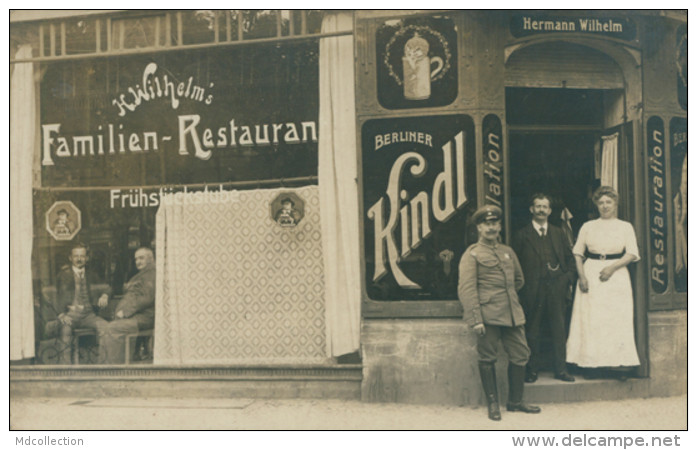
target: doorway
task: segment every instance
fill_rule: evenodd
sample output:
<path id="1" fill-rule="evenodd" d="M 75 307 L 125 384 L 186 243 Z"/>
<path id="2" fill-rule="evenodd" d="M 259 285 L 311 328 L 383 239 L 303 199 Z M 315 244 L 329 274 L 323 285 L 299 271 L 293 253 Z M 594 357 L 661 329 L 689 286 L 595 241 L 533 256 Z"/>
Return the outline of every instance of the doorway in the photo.
<path id="1" fill-rule="evenodd" d="M 617 97 L 614 91 L 593 89 L 515 88 L 506 88 L 506 111 L 509 145 L 511 231 L 515 232 L 530 221 L 529 200 L 534 193 L 544 192 L 552 198 L 552 214 L 549 219 L 554 225 L 561 225 L 563 211 L 575 236 L 583 223 L 597 216 L 595 208 L 590 200 L 592 192 L 600 183 L 599 162 L 600 150 L 600 139 L 604 132 L 607 99 Z"/>
<path id="2" fill-rule="evenodd" d="M 529 200 L 533 194 L 543 192 L 552 199 L 552 211 L 549 222 L 571 232 L 567 236 L 574 242 L 583 223 L 598 217 L 596 208 L 591 199 L 593 191 L 601 184 L 602 149 L 601 145 L 602 135 L 613 134 L 615 130 L 606 130 L 604 125 L 612 120 L 607 104 L 622 96 L 616 90 L 541 88 L 506 88 L 507 121 L 509 150 L 510 215 L 511 235 L 531 222 Z M 543 320 L 540 368 L 544 371 L 553 371 L 552 348 L 547 322 Z M 566 310 L 566 328 L 568 332 L 571 309 Z M 615 172 L 620 170 L 616 165 Z"/>
<path id="3" fill-rule="evenodd" d="M 575 238 L 583 223 L 595 216 L 595 207 L 590 200 L 592 191 L 600 184 L 595 177 L 595 148 L 599 133 L 589 132 L 552 132 L 548 131 L 530 132 L 519 131 L 509 133 L 511 179 L 510 177 L 511 224 L 512 230 L 518 230 L 527 224 L 531 219 L 529 211 L 529 200 L 532 195 L 540 192 L 548 194 L 552 199 L 552 214 L 549 219 L 550 223 L 561 227 L 563 218 L 568 218 Z"/>
<path id="4" fill-rule="evenodd" d="M 598 215 L 591 198 L 592 193 L 601 183 L 616 186 L 620 199 L 618 217 L 637 225 L 642 216 L 642 208 L 636 197 L 641 195 L 636 182 L 642 180 L 635 156 L 635 143 L 641 146 L 641 127 L 638 110 L 629 105 L 641 104 L 640 70 L 621 48 L 608 44 L 597 45 L 593 42 L 565 42 L 552 39 L 515 49 L 506 59 L 505 88 L 507 159 L 507 212 L 511 224 L 506 231 L 507 238 L 531 220 L 528 208 L 530 195 L 538 191 L 546 191 L 553 198 L 551 222 L 560 225 L 562 212 L 565 206 L 573 216 L 570 222 L 574 242 L 582 224 Z M 638 371 L 639 376 L 648 376 L 648 355 L 646 301 L 646 287 L 642 272 L 645 268 L 642 261 L 629 267 L 635 298 L 635 337 L 641 365 Z M 640 226 L 637 230 L 637 239 L 642 242 L 642 231 Z"/>

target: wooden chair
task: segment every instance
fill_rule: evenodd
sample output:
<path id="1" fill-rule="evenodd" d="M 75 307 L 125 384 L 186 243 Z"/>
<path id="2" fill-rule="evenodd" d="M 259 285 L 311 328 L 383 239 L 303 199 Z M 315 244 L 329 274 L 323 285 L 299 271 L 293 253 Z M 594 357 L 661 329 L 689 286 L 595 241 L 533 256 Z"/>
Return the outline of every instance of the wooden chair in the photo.
<path id="1" fill-rule="evenodd" d="M 80 353 L 81 349 L 84 356 L 83 363 L 93 363 L 97 362 L 98 348 L 98 342 L 96 338 L 96 330 L 88 328 L 75 328 L 71 340 L 71 360 L 72 364 L 80 364 Z M 56 307 L 56 301 L 57 291 L 55 286 L 46 286 L 41 289 L 42 297 L 42 305 L 41 309 L 42 313 L 48 311 L 42 317 L 37 326 L 43 328 L 47 327 L 45 322 L 55 322 L 59 313 Z M 51 356 L 39 359 L 45 363 L 54 363 L 60 350 L 58 347 L 61 345 L 59 336 L 60 326 L 53 326 L 50 333 L 42 332 L 42 338 L 54 340 L 52 344 L 42 350 L 41 352 Z M 92 285 L 97 297 L 108 290 L 108 285 L 104 284 Z M 80 347 L 80 342 L 87 340 L 83 338 L 92 336 L 95 338 L 92 345 Z M 117 298 L 113 297 L 109 301 L 111 309 Z M 108 311 L 109 307 L 103 309 Z M 100 315 L 104 312 L 100 310 Z"/>
<path id="2" fill-rule="evenodd" d="M 125 341 L 125 364 L 131 364 L 131 356 L 132 341 L 140 337 L 145 337 L 148 341 L 148 346 L 150 354 L 152 354 L 153 346 L 153 328 L 148 330 L 143 330 L 136 333 L 130 334 L 126 336 Z"/>
<path id="3" fill-rule="evenodd" d="M 80 364 L 80 357 L 81 349 L 85 359 L 82 363 L 97 363 L 99 349 L 96 330 L 88 328 L 79 328 L 73 329 L 73 333 L 71 343 L 72 364 Z M 88 346 L 80 346 L 80 341 L 86 337 L 94 337 L 94 343 Z"/>

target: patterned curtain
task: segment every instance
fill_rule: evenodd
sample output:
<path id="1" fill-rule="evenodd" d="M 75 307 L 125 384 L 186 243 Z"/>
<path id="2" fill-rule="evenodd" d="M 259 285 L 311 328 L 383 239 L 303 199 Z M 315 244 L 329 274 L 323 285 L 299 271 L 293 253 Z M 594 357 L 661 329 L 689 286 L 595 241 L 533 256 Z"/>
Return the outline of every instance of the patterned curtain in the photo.
<path id="1" fill-rule="evenodd" d="M 321 39 L 320 44 L 320 64 L 319 161 L 319 179 L 326 293 L 327 355 L 338 356 L 358 351 L 360 343 L 360 284 L 359 230 L 355 114 L 353 35 Z M 323 33 L 353 29 L 353 16 L 351 12 L 338 12 L 325 15 L 322 25 Z"/>
<path id="2" fill-rule="evenodd" d="M 10 92 L 10 198 L 11 205 L 10 224 L 11 233 L 10 246 L 10 277 L 11 281 L 10 304 L 10 360 L 18 360 L 35 357 L 33 297 L 31 259 L 33 238 L 32 191 L 32 177 L 36 132 L 36 98 L 33 63 L 20 63 L 15 65 L 12 74 Z M 30 58 L 32 54 L 31 44 L 21 45 L 16 55 L 17 59 Z"/>
<path id="3" fill-rule="evenodd" d="M 205 197 L 198 193 L 180 194 L 177 201 L 164 201 L 157 212 L 156 231 L 157 273 L 154 363 L 177 365 L 200 364 L 279 363 L 325 363 L 325 293 L 319 206 L 319 192 L 316 185 L 295 189 L 277 189 L 242 191 L 226 191 L 214 201 L 212 196 Z M 291 227 L 279 225 L 272 215 L 272 203 L 281 196 L 292 193 L 304 202 L 304 217 L 296 216 L 297 224 Z"/>

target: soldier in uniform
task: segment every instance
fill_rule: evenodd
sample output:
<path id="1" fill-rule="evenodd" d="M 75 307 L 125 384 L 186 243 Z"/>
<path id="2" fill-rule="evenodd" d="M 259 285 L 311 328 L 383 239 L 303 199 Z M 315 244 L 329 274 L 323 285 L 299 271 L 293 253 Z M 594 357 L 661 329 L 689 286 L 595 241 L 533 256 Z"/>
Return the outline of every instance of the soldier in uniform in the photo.
<path id="1" fill-rule="evenodd" d="M 464 309 L 464 318 L 473 329 L 477 337 L 477 346 L 480 375 L 488 406 L 488 415 L 491 420 L 501 420 L 497 387 L 495 367 L 498 343 L 502 342 L 509 359 L 508 370 L 509 396 L 506 410 L 530 413 L 539 413 L 541 408 L 523 403 L 523 394 L 525 370 L 530 354 L 525 335 L 525 317 L 516 292 L 524 285 L 524 276 L 514 251 L 509 247 L 500 243 L 502 210 L 494 205 L 487 205 L 478 209 L 473 216 L 473 220 L 477 227 L 479 238 L 478 242 L 470 246 L 461 258 L 459 269 L 458 295 Z"/>

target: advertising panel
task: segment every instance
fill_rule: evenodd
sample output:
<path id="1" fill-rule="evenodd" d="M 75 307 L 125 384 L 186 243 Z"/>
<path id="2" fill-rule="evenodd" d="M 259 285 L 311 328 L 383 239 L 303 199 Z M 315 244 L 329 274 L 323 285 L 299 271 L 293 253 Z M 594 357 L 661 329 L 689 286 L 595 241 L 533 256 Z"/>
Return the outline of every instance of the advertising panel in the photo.
<path id="1" fill-rule="evenodd" d="M 671 190 L 674 220 L 674 227 L 673 234 L 675 238 L 674 244 L 675 260 L 674 264 L 675 288 L 677 292 L 687 292 L 687 253 L 688 213 L 687 190 L 687 118 L 674 118 L 670 121 L 671 177 Z"/>
<path id="2" fill-rule="evenodd" d="M 264 179 L 316 175 L 317 160 L 318 70 L 317 43 L 278 47 L 269 45 L 263 52 L 249 49 L 217 49 L 195 52 L 181 52 L 74 63 L 70 62 L 50 64 L 41 86 L 41 161 L 43 185 L 54 187 L 79 186 L 119 186 L 170 185 Z"/>
<path id="3" fill-rule="evenodd" d="M 457 98 L 458 90 L 457 32 L 452 17 L 422 17 L 420 18 L 404 18 L 385 21 L 377 30 L 376 41 L 378 96 L 379 104 L 388 109 L 398 109 L 443 106 L 450 104 Z"/>
<path id="4" fill-rule="evenodd" d="M 362 152 L 366 286 L 369 298 L 373 300 L 457 300 L 457 265 L 467 246 L 476 241 L 476 228 L 470 224 L 469 220 L 476 204 L 475 184 L 474 127 L 472 119 L 464 114 L 422 117 L 372 120 L 365 123 L 362 132 Z"/>

